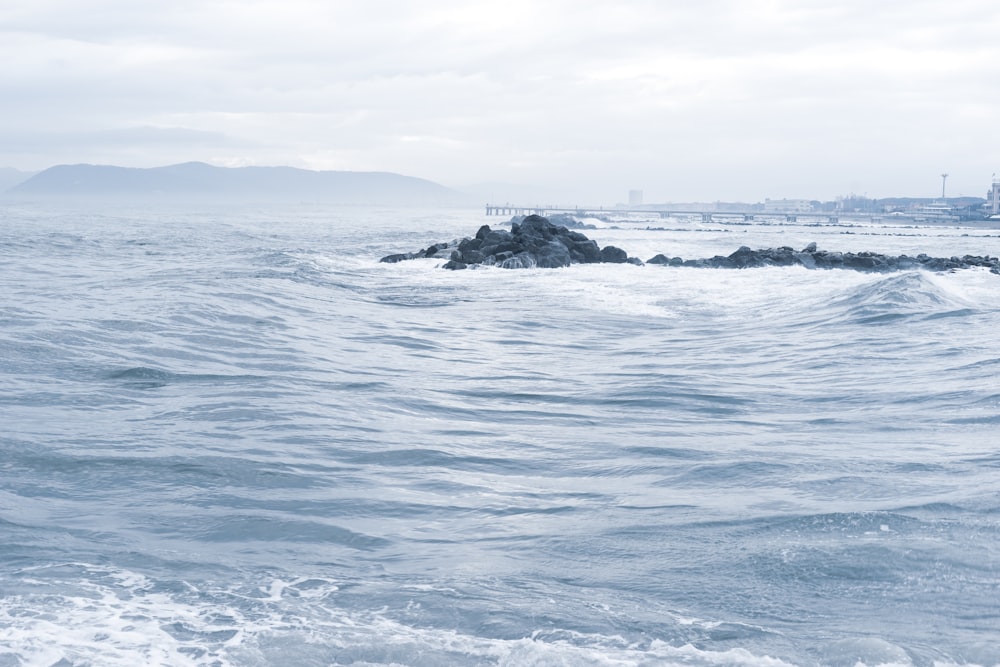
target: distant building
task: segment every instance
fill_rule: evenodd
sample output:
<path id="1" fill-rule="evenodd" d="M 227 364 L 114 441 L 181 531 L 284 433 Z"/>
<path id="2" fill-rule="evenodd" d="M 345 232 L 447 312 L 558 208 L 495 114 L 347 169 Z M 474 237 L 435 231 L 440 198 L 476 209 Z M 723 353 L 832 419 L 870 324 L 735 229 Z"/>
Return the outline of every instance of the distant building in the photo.
<path id="1" fill-rule="evenodd" d="M 987 199 L 986 208 L 990 216 L 1000 214 L 1000 180 L 994 176 L 991 188 L 987 194 Z"/>
<path id="2" fill-rule="evenodd" d="M 643 205 L 643 190 L 630 190 L 628 200 L 630 206 L 639 206 Z"/>
<path id="3" fill-rule="evenodd" d="M 813 211 L 813 205 L 811 201 L 807 200 L 795 200 L 785 199 L 777 200 L 765 199 L 764 208 L 764 212 L 785 213 L 807 213 Z"/>
<path id="4" fill-rule="evenodd" d="M 837 198 L 836 203 L 836 210 L 847 213 L 852 212 L 870 213 L 881 212 L 884 207 L 877 200 L 868 198 L 867 196 L 851 194 L 846 196 Z"/>

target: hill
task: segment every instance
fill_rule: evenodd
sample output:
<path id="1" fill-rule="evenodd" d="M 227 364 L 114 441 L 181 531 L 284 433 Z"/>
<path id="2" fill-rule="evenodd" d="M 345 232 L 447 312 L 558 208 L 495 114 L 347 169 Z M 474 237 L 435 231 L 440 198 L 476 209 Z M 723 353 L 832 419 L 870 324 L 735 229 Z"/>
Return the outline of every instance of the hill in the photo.
<path id="1" fill-rule="evenodd" d="M 87 164 L 54 166 L 39 173 L 9 190 L 7 196 L 41 198 L 162 198 L 317 201 L 347 204 L 420 205 L 455 205 L 467 203 L 463 194 L 431 181 L 387 172 L 316 171 L 287 167 L 218 167 L 197 161 L 155 168 L 133 168 Z"/>
<path id="2" fill-rule="evenodd" d="M 0 193 L 21 183 L 33 176 L 35 172 L 25 172 L 15 169 L 3 166 L 0 170 Z"/>

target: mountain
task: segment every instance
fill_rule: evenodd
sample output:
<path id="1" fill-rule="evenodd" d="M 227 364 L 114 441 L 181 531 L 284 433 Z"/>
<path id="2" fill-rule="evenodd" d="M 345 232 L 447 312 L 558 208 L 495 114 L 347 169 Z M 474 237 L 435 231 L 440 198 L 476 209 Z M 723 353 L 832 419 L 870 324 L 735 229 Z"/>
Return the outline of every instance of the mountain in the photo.
<path id="1" fill-rule="evenodd" d="M 8 196 L 23 197 L 217 199 L 318 201 L 345 204 L 425 205 L 457 205 L 470 203 L 466 195 L 431 181 L 386 172 L 314 171 L 288 167 L 216 167 L 199 161 L 154 168 L 132 168 L 87 164 L 55 166 L 39 173 L 9 190 Z"/>
<path id="2" fill-rule="evenodd" d="M 25 172 L 15 169 L 3 166 L 0 170 L 0 193 L 21 183 L 33 176 L 37 172 Z"/>

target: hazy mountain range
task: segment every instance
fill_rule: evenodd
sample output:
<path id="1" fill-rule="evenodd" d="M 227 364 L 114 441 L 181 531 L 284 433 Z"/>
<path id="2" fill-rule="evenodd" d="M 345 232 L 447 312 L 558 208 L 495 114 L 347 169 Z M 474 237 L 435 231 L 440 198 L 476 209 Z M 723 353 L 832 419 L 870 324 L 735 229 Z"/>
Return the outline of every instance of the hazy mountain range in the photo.
<path id="1" fill-rule="evenodd" d="M 287 167 L 218 167 L 197 161 L 155 168 L 132 168 L 87 164 L 55 166 L 33 175 L 9 169 L 0 171 L 0 186 L 6 198 L 159 198 L 317 201 L 346 204 L 416 205 L 480 205 L 478 197 L 424 179 L 383 172 L 316 171 Z"/>

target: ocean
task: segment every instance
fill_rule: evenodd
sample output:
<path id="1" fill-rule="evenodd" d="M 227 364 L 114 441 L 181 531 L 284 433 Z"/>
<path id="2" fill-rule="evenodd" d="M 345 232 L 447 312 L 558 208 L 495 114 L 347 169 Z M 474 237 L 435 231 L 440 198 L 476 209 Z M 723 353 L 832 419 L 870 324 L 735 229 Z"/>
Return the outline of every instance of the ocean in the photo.
<path id="1" fill-rule="evenodd" d="M 555 269 L 445 271 L 442 258 L 380 264 L 380 257 L 474 234 L 480 225 L 504 222 L 479 210 L 383 209 L 311 205 L 43 204 L 7 202 L 0 215 L 0 667 L 288 665 L 721 666 L 998 665 L 1000 645 L 1000 276 L 984 271 L 869 273 L 784 267 L 737 270 L 601 264 Z M 657 253 L 692 258 L 727 255 L 743 245 L 934 255 L 1000 255 L 1000 229 L 851 221 L 727 223 L 666 219 L 601 222 L 584 234 L 645 260 Z"/>

